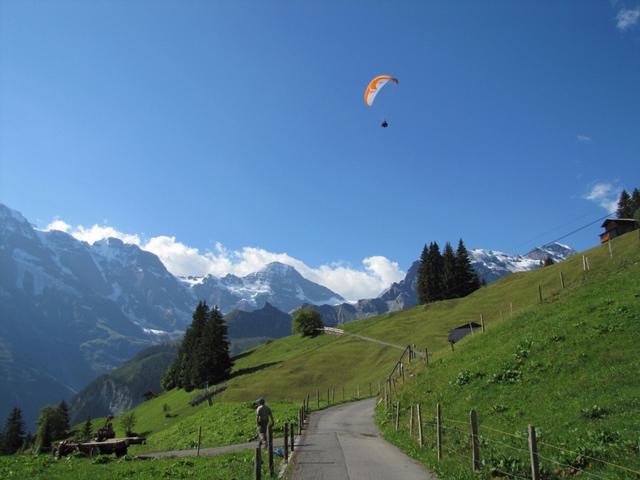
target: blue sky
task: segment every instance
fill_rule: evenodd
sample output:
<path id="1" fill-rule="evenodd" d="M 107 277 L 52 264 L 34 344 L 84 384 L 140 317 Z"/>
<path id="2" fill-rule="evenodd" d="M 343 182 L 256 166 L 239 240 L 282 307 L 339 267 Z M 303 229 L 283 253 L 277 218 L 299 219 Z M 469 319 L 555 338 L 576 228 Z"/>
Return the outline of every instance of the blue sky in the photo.
<path id="1" fill-rule="evenodd" d="M 606 213 L 604 206 L 622 189 L 640 185 L 640 1 L 435 2 L 60 1 L 1 1 L 0 6 L 0 200 L 42 227 L 58 218 L 76 232 L 124 232 L 143 245 L 157 238 L 157 253 L 177 270 L 210 268 L 213 273 L 243 272 L 279 254 L 301 262 L 323 279 L 345 275 L 373 291 L 408 268 L 425 242 L 464 239 L 468 246 L 523 253 L 538 243 L 551 240 Z M 362 100 L 367 80 L 380 73 L 398 76 L 400 85 L 384 88 L 371 109 Z M 596 244 L 597 224 L 564 241 L 579 249 Z M 385 117 L 391 124 L 386 130 L 378 126 Z"/>

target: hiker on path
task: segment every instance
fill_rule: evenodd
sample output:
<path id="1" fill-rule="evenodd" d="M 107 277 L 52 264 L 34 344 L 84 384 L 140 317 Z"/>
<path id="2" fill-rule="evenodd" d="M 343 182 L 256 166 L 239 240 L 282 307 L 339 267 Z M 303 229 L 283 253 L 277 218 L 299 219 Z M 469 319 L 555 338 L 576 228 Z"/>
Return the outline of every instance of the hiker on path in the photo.
<path id="1" fill-rule="evenodd" d="M 256 402 L 258 406 L 256 410 L 256 424 L 258 433 L 258 437 L 259 441 L 258 446 L 261 448 L 263 444 L 267 446 L 268 439 L 267 434 L 269 424 L 274 425 L 274 421 L 272 413 L 269 407 L 265 404 L 265 400 L 263 398 L 259 398 Z"/>

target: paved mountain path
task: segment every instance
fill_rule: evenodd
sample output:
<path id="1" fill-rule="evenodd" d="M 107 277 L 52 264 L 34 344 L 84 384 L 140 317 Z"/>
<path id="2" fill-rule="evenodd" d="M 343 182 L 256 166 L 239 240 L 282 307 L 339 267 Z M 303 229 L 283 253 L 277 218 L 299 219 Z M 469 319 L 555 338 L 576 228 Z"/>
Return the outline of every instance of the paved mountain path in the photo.
<path id="1" fill-rule="evenodd" d="M 347 332 L 341 329 L 333 328 L 325 329 L 325 333 L 327 333 L 339 336 L 345 336 L 354 337 L 367 342 L 374 343 L 393 348 L 400 350 L 405 350 L 406 346 L 399 345 L 387 342 L 374 338 Z M 424 358 L 425 353 L 417 350 L 415 352 L 417 356 Z"/>
<path id="2" fill-rule="evenodd" d="M 397 480 L 437 479 L 434 475 L 425 470 L 421 465 L 407 456 L 394 446 L 382 439 L 377 430 L 374 417 L 375 399 L 369 399 L 349 403 L 312 413 L 309 417 L 309 422 L 301 440 L 301 444 L 296 447 L 296 455 L 293 471 L 293 479 L 316 480 L 322 479 L 333 480 L 343 480 L 372 479 Z"/>

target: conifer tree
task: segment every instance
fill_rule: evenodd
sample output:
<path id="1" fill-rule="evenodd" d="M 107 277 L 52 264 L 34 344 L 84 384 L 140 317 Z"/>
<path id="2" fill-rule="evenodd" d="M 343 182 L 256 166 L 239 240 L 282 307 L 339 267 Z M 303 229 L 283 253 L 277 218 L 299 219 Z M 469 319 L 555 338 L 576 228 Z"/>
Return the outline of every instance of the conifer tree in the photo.
<path id="1" fill-rule="evenodd" d="M 443 299 L 456 298 L 455 277 L 455 266 L 456 258 L 450 242 L 446 242 L 443 253 Z"/>
<path id="2" fill-rule="evenodd" d="M 47 452 L 51 447 L 53 439 L 53 432 L 56 412 L 54 407 L 50 406 L 46 406 L 41 409 L 39 418 L 37 422 L 38 429 L 36 435 L 36 452 Z"/>
<path id="3" fill-rule="evenodd" d="M 68 436 L 69 424 L 70 420 L 69 415 L 69 411 L 68 406 L 63 399 L 58 405 L 54 412 L 52 424 L 52 433 L 53 439 L 63 439 Z"/>
<path id="4" fill-rule="evenodd" d="M 25 430 L 25 426 L 21 410 L 17 407 L 14 406 L 6 420 L 4 429 L 2 433 L 2 453 L 11 455 L 17 452 L 23 445 L 26 437 Z"/>
<path id="5" fill-rule="evenodd" d="M 631 199 L 630 195 L 625 191 L 627 190 L 622 190 L 618 203 L 616 214 L 617 214 L 617 218 L 630 218 L 633 214 L 632 208 Z"/>
<path id="6" fill-rule="evenodd" d="M 424 304 L 428 303 L 427 286 L 427 266 L 429 262 L 429 250 L 426 244 L 425 244 L 421 253 L 419 267 L 418 267 L 417 290 L 418 299 L 420 304 Z"/>
<path id="7" fill-rule="evenodd" d="M 631 195 L 630 205 L 630 209 L 632 213 L 633 218 L 635 218 L 637 213 L 640 209 L 640 190 L 637 189 L 639 188 L 634 188 L 634 189 Z"/>
<path id="8" fill-rule="evenodd" d="M 192 317 L 192 322 L 185 333 L 179 351 L 177 359 L 179 361 L 178 370 L 178 379 L 177 386 L 184 388 L 186 391 L 190 391 L 197 387 L 197 380 L 198 372 L 197 351 L 199 340 L 206 324 L 209 312 L 209 308 L 205 301 L 198 303 Z"/>
<path id="9" fill-rule="evenodd" d="M 208 384 L 210 385 L 218 383 L 228 378 L 230 374 L 233 363 L 229 353 L 229 342 L 227 336 L 227 327 L 223 316 L 216 305 L 209 313 L 208 317 L 197 346 L 197 363 L 196 386 L 201 388 Z"/>
<path id="10" fill-rule="evenodd" d="M 85 441 L 87 441 L 91 439 L 93 433 L 93 429 L 91 416 L 89 416 L 83 426 L 82 432 L 82 436 Z"/>
<path id="11" fill-rule="evenodd" d="M 480 283 L 477 275 L 472 265 L 466 248 L 461 238 L 456 252 L 456 275 L 455 273 L 456 283 L 455 281 L 458 296 L 463 297 L 471 293 L 480 287 Z"/>
<path id="12" fill-rule="evenodd" d="M 443 276 L 444 267 L 443 263 L 443 259 L 437 242 L 432 242 L 429 247 L 429 251 L 427 267 L 426 285 L 427 291 L 427 297 L 429 302 L 440 300 L 444 299 Z"/>

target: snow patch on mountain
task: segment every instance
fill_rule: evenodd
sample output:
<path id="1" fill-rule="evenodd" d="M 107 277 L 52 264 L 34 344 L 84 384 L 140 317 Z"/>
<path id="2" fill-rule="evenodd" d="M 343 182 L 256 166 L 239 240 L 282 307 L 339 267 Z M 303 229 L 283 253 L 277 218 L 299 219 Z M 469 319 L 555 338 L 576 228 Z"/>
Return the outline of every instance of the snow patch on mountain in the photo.
<path id="1" fill-rule="evenodd" d="M 554 243 L 544 246 L 535 248 L 525 255 L 514 255 L 505 253 L 500 251 L 480 249 L 472 249 L 469 251 L 472 264 L 478 275 L 486 281 L 491 282 L 495 281 L 510 273 L 529 271 L 540 267 L 546 258 L 549 257 L 555 262 L 559 262 L 576 253 L 571 247 L 558 243 Z"/>

